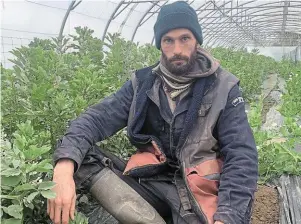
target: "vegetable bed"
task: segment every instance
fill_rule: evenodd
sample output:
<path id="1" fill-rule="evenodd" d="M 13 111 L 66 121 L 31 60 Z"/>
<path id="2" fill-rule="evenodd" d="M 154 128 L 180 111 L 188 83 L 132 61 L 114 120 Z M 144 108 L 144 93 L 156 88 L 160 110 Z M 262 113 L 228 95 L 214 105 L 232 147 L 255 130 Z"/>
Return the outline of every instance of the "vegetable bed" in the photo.
<path id="1" fill-rule="evenodd" d="M 16 48 L 11 53 L 15 56 L 11 60 L 15 65 L 11 68 L 1 68 L 1 197 L 1 206 L 0 213 L 2 223 L 27 224 L 31 223 L 50 224 L 51 222 L 46 213 L 46 198 L 51 198 L 55 196 L 51 189 L 54 185 L 51 181 L 53 169 L 52 156 L 57 141 L 64 133 L 69 123 L 87 108 L 119 89 L 124 82 L 129 79 L 132 71 L 155 63 L 159 58 L 160 53 L 154 46 L 137 44 L 121 38 L 119 34 L 108 34 L 104 42 L 93 35 L 93 29 L 77 27 L 75 35 L 61 39 L 56 38 L 43 40 L 36 38 L 27 46 Z M 301 156 L 297 146 L 301 144 L 301 62 L 283 61 L 277 62 L 271 58 L 259 55 L 254 51 L 250 54 L 244 49 L 237 50 L 221 48 L 209 49 L 221 63 L 223 67 L 240 78 L 243 95 L 247 104 L 248 118 L 254 134 L 259 154 L 259 187 L 256 195 L 252 219 L 252 223 L 273 224 L 281 220 L 281 224 L 300 224 L 300 192 Z M 105 147 L 121 157 L 128 157 L 133 150 L 122 129 L 113 137 L 102 142 Z M 270 91 L 278 91 L 281 101 L 277 102 L 262 94 L 262 83 L 275 73 L 284 80 L 284 89 L 278 85 L 269 85 Z M 111 223 L 94 218 L 101 216 L 101 209 L 95 210 L 97 205 L 89 199 L 86 205 L 79 195 L 77 208 L 90 218 L 90 223 Z M 272 123 L 267 125 L 279 129 L 263 130 L 262 126 L 271 120 L 265 116 L 272 107 L 281 114 L 282 118 L 280 125 Z M 79 214 L 77 223 L 84 223 L 88 220 Z"/>

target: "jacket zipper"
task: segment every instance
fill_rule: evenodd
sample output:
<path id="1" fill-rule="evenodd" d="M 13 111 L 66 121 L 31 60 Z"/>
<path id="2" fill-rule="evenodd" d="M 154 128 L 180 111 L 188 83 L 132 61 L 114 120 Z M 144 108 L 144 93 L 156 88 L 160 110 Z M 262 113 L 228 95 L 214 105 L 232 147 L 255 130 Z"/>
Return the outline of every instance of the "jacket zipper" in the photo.
<path id="1" fill-rule="evenodd" d="M 174 120 L 175 119 L 174 115 L 173 115 L 170 126 L 170 131 L 169 129 L 170 133 L 170 150 L 169 148 L 172 158 L 174 158 L 174 154 L 175 153 L 177 152 L 172 153 L 174 152 L 172 151 L 173 145 L 173 136 L 172 132 Z"/>

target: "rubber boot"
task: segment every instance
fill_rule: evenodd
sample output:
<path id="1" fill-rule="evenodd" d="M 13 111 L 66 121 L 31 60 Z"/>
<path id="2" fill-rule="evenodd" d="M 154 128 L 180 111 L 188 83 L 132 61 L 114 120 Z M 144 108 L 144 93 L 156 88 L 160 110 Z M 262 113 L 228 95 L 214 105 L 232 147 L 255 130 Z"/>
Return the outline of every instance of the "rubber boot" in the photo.
<path id="1" fill-rule="evenodd" d="M 108 212 L 117 220 L 123 224 L 166 224 L 162 217 L 159 214 L 148 202 L 126 183 L 119 178 L 112 170 L 106 167 L 102 170 L 94 177 L 92 181 L 92 185 L 90 189 L 92 196 L 98 200 L 103 208 Z"/>

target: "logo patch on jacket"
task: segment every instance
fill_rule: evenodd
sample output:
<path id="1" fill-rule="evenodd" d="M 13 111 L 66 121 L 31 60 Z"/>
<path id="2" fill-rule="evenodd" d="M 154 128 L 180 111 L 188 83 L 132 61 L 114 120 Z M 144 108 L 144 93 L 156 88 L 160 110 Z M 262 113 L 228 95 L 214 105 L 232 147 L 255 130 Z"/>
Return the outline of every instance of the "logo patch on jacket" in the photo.
<path id="1" fill-rule="evenodd" d="M 235 107 L 241 103 L 245 102 L 244 101 L 243 97 L 239 97 L 235 98 L 232 102 L 232 105 Z"/>

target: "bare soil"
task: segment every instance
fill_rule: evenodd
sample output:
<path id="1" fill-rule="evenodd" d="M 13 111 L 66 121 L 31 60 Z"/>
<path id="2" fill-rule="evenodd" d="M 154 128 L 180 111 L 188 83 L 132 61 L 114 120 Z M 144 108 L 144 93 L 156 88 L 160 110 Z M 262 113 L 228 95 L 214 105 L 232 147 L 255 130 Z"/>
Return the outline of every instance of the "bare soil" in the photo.
<path id="1" fill-rule="evenodd" d="M 255 195 L 255 199 L 253 207 L 253 211 L 251 220 L 251 224 L 279 224 L 279 208 L 278 193 L 276 189 L 274 188 L 262 185 L 258 185 L 258 189 Z M 79 210 L 89 218 L 89 223 L 97 224 L 101 223 L 106 224 L 117 224 L 118 222 L 98 204 L 98 202 L 89 194 L 79 199 Z"/>
<path id="2" fill-rule="evenodd" d="M 252 215 L 251 224 L 278 224 L 279 222 L 279 202 L 277 189 L 271 187 L 260 185 L 259 184 L 258 189 L 258 190 L 255 195 L 255 201 L 253 207 L 253 211 Z"/>

